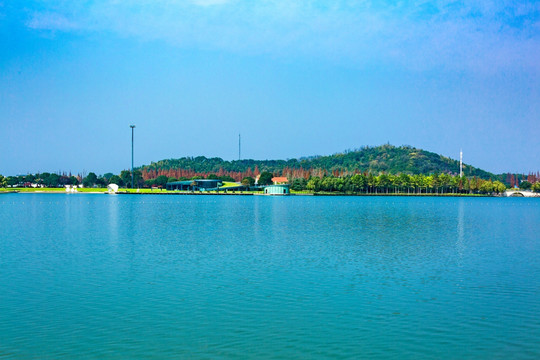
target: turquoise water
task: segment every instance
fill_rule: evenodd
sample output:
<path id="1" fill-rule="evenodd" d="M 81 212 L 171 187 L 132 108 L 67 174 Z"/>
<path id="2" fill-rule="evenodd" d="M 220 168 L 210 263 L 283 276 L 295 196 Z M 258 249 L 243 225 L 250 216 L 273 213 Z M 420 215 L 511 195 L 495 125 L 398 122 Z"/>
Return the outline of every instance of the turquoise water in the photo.
<path id="1" fill-rule="evenodd" d="M 0 358 L 70 359 L 74 358 L 315 359 L 464 359 L 540 359 L 540 199 L 506 198 L 328 197 L 201 196 L 116 196 L 81 194 L 0 194 Z"/>

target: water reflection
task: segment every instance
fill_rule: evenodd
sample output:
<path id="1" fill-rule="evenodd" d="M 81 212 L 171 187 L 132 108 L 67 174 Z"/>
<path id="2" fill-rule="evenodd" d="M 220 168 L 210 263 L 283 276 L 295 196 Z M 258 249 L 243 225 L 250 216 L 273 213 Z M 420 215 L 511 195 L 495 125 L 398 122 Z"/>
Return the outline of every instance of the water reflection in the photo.
<path id="1" fill-rule="evenodd" d="M 119 214 L 119 203 L 117 195 L 108 195 L 110 198 L 107 205 L 108 209 L 108 237 L 110 245 L 116 248 L 118 244 L 118 240 L 119 236 L 118 231 L 120 221 Z"/>
<path id="2" fill-rule="evenodd" d="M 457 232 L 458 234 L 456 244 L 456 249 L 458 256 L 458 260 L 462 260 L 465 250 L 465 245 L 464 240 L 465 232 L 464 215 L 465 211 L 464 209 L 465 203 L 465 199 L 458 199 L 458 205 L 457 228 Z"/>

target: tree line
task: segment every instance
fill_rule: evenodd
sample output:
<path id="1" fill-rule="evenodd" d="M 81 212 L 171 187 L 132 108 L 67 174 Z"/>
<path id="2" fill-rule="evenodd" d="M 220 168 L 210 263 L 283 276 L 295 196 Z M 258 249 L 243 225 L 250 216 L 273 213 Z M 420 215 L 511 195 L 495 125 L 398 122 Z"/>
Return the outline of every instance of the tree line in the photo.
<path id="1" fill-rule="evenodd" d="M 108 184 L 113 183 L 123 186 L 129 181 L 131 185 L 131 171 L 124 170 L 118 176 L 111 173 L 107 173 L 99 176 L 92 172 L 85 176 L 79 175 L 63 174 L 45 172 L 41 173 L 4 177 L 0 175 L 2 187 L 33 187 L 37 186 L 50 188 L 63 187 L 67 185 L 82 185 L 85 187 L 106 187 Z M 137 185 L 142 185 L 142 177 L 140 171 L 135 171 L 134 174 L 137 181 Z"/>
<path id="2" fill-rule="evenodd" d="M 330 176 L 324 177 L 313 177 L 309 179 L 294 179 L 291 184 L 291 189 L 298 191 L 306 190 L 317 192 L 353 193 L 376 194 L 442 194 L 447 193 L 456 194 L 460 193 L 477 194 L 503 193 L 507 187 L 500 181 L 485 180 L 477 177 L 465 177 L 453 176 L 449 174 L 437 174 L 425 175 L 421 174 L 411 175 L 403 173 L 398 175 L 384 174 L 377 175 L 371 174 L 357 174 L 349 176 L 339 177 Z"/>
<path id="3" fill-rule="evenodd" d="M 131 188 L 132 182 L 131 170 L 123 170 L 117 175 L 111 173 L 107 173 L 103 175 L 97 175 L 92 171 L 87 176 L 77 175 L 78 176 L 45 172 L 41 173 L 5 177 L 0 174 L 0 187 L 43 187 L 52 188 L 63 187 L 67 185 L 77 186 L 80 185 L 87 188 L 94 187 L 102 188 L 106 187 L 110 184 L 116 184 L 122 187 Z M 235 182 L 235 179 L 227 175 L 219 176 L 215 174 L 201 174 L 190 177 L 169 177 L 161 175 L 153 179 L 144 179 L 141 169 L 133 171 L 133 182 L 135 188 L 154 187 L 164 187 L 169 182 L 200 179 L 217 179 L 223 181 Z"/>
<path id="4" fill-rule="evenodd" d="M 203 156 L 163 160 L 136 168 L 133 174 L 135 187 L 165 187 L 168 182 L 206 178 L 240 182 L 248 186 L 260 175 L 259 185 L 269 181 L 267 174 L 287 177 L 294 190 L 303 190 L 333 192 L 360 192 L 364 193 L 397 192 L 437 193 L 442 192 L 500 192 L 501 184 L 507 187 L 527 187 L 530 183 L 530 189 L 536 189 L 540 180 L 540 173 L 518 174 L 508 173 L 497 175 L 464 164 L 464 178 L 459 178 L 459 162 L 441 155 L 408 146 L 396 147 L 388 144 L 376 147 L 365 147 L 327 156 L 315 156 L 297 159 L 279 160 L 246 160 L 226 161 L 220 158 L 207 158 Z M 105 187 L 112 182 L 122 187 L 131 187 L 132 179 L 130 170 L 124 170 L 117 174 L 107 173 L 103 175 L 96 175 L 93 171 L 86 175 L 74 175 L 63 173 L 43 173 L 4 177 L 6 186 L 32 186 L 61 187 L 67 185 L 82 185 L 86 187 Z"/>
<path id="5" fill-rule="evenodd" d="M 339 176 L 331 175 L 300 177 L 287 176 L 292 190 L 297 191 L 340 193 L 387 194 L 393 193 L 422 194 L 464 193 L 475 194 L 503 193 L 508 187 L 500 180 L 482 179 L 476 176 L 468 177 L 443 173 L 426 175 L 422 174 L 391 174 L 381 173 L 377 175 L 370 173 L 360 173 L 351 175 L 343 174 Z M 131 187 L 131 171 L 123 170 L 117 175 L 109 173 L 99 176 L 92 172 L 84 177 L 63 174 L 43 173 L 4 177 L 0 174 L 0 187 L 28 187 L 33 186 L 56 187 L 62 187 L 66 185 L 82 185 L 86 187 L 104 187 L 113 183 L 123 187 Z M 197 175 L 190 178 L 186 177 L 177 178 L 160 175 L 153 179 L 144 179 L 142 171 L 136 170 L 133 177 L 135 187 L 139 188 L 148 187 L 165 187 L 167 183 L 173 182 L 206 178 L 233 182 L 237 180 L 227 175 L 220 176 L 216 174 Z M 526 180 L 521 180 L 518 185 L 520 189 L 540 192 L 540 179 L 534 177 L 534 184 Z M 258 185 L 267 185 L 272 183 L 272 177 L 282 175 L 264 171 L 258 175 Z M 255 177 L 247 176 L 240 181 L 246 188 L 253 187 L 255 183 Z"/>

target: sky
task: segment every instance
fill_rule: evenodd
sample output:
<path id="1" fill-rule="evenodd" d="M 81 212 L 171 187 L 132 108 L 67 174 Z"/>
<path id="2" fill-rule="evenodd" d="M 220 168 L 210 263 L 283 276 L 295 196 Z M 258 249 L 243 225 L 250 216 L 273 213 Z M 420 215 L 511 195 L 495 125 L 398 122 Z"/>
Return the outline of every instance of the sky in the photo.
<path id="1" fill-rule="evenodd" d="M 231 160 L 238 159 L 238 133 L 242 138 L 242 159 L 284 159 L 331 154 L 378 144 L 409 145 L 457 159 L 462 148 L 465 163 L 496 173 L 539 171 L 540 163 L 540 1 L 472 0 L 468 1 L 274 0 L 4 1 L 0 0 L 0 175 L 14 175 L 40 172 L 115 173 L 131 167 L 131 124 L 135 124 L 135 167 L 164 159 L 203 155 Z"/>

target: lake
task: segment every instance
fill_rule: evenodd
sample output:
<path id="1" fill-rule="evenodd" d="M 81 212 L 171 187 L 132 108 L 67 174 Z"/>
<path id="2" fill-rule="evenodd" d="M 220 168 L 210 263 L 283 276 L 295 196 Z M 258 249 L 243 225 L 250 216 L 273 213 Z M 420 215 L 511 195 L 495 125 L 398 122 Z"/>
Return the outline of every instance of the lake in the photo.
<path id="1" fill-rule="evenodd" d="M 0 194 L 0 358 L 29 359 L 117 358 L 260 359 L 479 359 L 540 359 L 540 199 L 515 198 L 359 197 L 174 196 L 79 194 Z"/>

